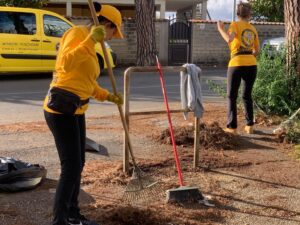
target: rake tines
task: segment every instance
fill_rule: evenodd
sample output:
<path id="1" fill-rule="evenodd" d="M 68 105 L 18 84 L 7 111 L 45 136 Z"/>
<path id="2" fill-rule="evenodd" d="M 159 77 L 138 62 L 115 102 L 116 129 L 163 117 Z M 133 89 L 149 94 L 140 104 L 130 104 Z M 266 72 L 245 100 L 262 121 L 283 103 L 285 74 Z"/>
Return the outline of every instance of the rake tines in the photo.
<path id="1" fill-rule="evenodd" d="M 123 198 L 124 201 L 130 203 L 142 202 L 152 200 L 158 197 L 160 197 L 163 192 L 161 187 L 160 182 L 156 181 L 150 176 L 146 175 L 139 167 L 135 167 L 133 173 L 132 177 L 125 189 L 124 193 Z"/>

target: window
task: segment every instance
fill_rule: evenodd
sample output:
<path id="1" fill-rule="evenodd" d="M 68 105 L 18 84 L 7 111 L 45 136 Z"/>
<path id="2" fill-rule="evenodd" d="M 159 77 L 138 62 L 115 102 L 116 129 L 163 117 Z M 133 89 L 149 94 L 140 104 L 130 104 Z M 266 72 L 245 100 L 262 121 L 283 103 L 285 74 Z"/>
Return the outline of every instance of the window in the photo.
<path id="1" fill-rule="evenodd" d="M 58 37 L 62 37 L 65 31 L 69 29 L 71 26 L 69 24 L 57 17 L 48 15 L 44 15 L 44 32 L 46 36 Z"/>
<path id="2" fill-rule="evenodd" d="M 36 19 L 35 14 L 31 13 L 10 12 L 0 12 L 0 33 L 16 34 L 31 35 L 35 34 L 36 32 Z"/>

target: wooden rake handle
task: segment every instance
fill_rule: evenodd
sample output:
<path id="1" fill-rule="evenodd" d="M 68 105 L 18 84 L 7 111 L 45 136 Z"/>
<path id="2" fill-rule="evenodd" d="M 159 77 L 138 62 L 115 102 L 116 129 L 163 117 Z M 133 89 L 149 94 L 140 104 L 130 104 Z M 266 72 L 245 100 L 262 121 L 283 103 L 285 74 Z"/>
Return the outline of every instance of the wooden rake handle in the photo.
<path id="1" fill-rule="evenodd" d="M 100 43 L 103 51 L 105 62 L 106 60 L 107 68 L 109 76 L 112 85 L 113 93 L 116 95 L 118 93 L 117 91 L 115 78 L 113 72 L 109 59 L 108 55 L 104 42 L 104 40 L 103 39 Z M 133 155 L 131 142 L 130 140 L 128 127 L 125 119 L 122 107 L 119 104 L 118 107 L 119 112 L 122 122 L 123 127 L 125 131 L 125 134 L 127 138 L 128 142 L 128 146 L 129 152 L 131 156 L 133 163 L 134 167 L 138 167 L 137 166 L 134 155 Z M 98 18 L 97 17 L 95 8 L 92 0 L 88 0 L 88 2 L 91 14 L 95 25 L 98 26 L 99 24 Z"/>

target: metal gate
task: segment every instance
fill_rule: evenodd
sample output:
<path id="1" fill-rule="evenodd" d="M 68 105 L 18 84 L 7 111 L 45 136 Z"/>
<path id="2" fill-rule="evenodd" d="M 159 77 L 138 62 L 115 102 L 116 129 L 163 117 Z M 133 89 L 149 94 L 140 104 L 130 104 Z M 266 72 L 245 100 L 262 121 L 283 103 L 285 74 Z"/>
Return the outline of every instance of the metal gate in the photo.
<path id="1" fill-rule="evenodd" d="M 168 53 L 169 65 L 181 65 L 185 63 L 190 62 L 191 54 L 191 24 L 190 22 L 186 20 L 182 20 L 175 18 L 169 20 L 169 48 Z"/>

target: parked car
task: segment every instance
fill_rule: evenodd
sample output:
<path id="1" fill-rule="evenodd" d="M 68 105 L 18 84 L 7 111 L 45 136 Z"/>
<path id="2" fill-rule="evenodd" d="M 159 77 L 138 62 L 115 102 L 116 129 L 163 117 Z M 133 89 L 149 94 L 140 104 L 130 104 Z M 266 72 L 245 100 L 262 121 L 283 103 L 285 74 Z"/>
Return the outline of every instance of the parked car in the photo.
<path id="1" fill-rule="evenodd" d="M 262 49 L 266 49 L 267 50 L 269 55 L 271 56 L 275 54 L 277 52 L 279 52 L 283 50 L 285 45 L 285 37 L 276 37 L 278 38 L 273 38 L 264 40 L 262 43 Z"/>
<path id="2" fill-rule="evenodd" d="M 0 73 L 33 72 L 50 72 L 54 70 L 56 57 L 58 50 L 60 40 L 66 30 L 75 25 L 68 20 L 57 14 L 49 11 L 37 9 L 10 7 L 0 7 Z M 104 58 L 101 46 L 98 42 L 95 46 L 99 63 L 102 68 L 106 68 L 106 64 Z M 112 51 L 108 44 L 106 44 L 110 61 L 112 66 L 115 67 L 114 58 L 116 61 L 116 56 Z"/>

